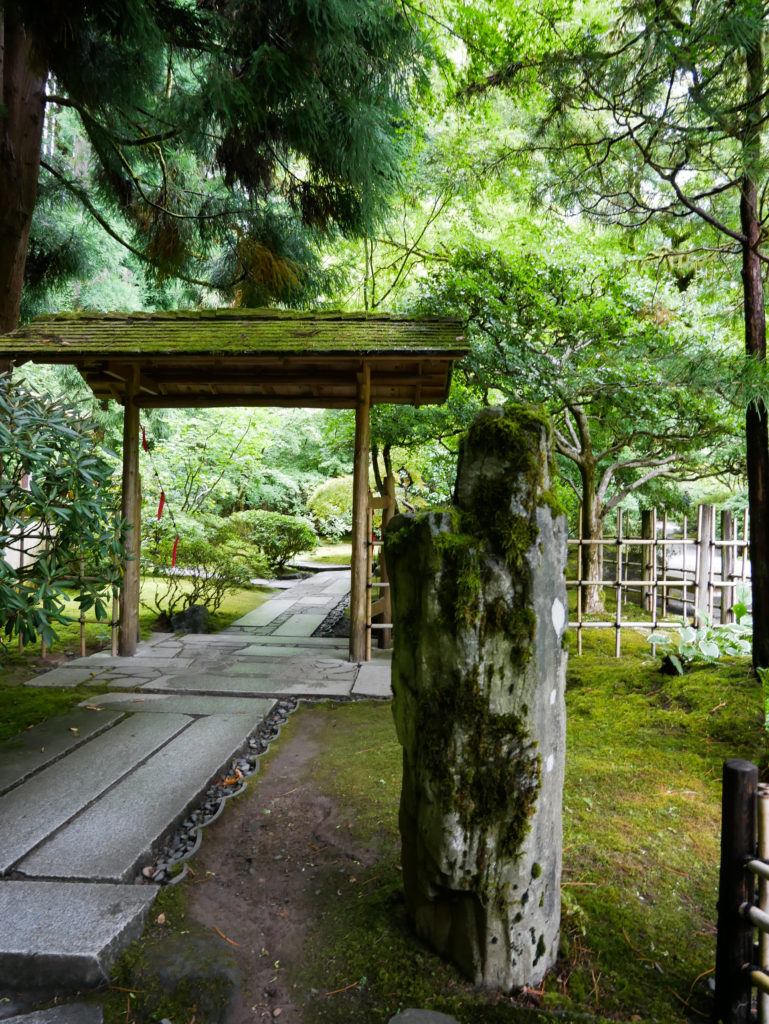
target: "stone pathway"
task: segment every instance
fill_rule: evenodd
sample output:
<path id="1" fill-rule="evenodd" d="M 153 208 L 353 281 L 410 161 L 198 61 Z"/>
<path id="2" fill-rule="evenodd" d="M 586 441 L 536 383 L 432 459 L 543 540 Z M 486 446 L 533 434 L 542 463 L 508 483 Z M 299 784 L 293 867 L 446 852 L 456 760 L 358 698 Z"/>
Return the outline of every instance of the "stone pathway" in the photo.
<path id="1" fill-rule="evenodd" d="M 316 698 L 390 697 L 390 652 L 376 652 L 370 664 L 349 663 L 347 639 L 312 637 L 314 630 L 349 592 L 349 572 L 330 571 L 299 581 L 215 636 L 155 634 L 129 660 L 98 654 L 71 662 L 37 677 L 27 685 L 73 687 L 87 682 L 111 687 L 94 706 L 86 706 L 27 731 L 15 744 L 0 748 L 0 990 L 93 986 L 107 982 L 111 963 L 124 946 L 141 934 L 158 887 L 141 883 L 141 867 L 150 862 L 163 837 L 173 831 L 242 749 L 281 697 Z"/>

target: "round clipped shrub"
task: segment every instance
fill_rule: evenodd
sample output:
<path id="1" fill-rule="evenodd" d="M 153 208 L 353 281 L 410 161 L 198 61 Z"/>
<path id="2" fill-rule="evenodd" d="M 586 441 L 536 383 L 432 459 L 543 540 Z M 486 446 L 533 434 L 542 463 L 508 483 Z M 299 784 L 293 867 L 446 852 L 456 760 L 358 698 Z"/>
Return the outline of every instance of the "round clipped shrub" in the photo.
<path id="1" fill-rule="evenodd" d="M 308 506 L 319 535 L 330 540 L 340 539 L 350 533 L 352 529 L 353 499 L 353 477 L 349 475 L 327 480 L 313 491 L 308 501 Z"/>
<path id="2" fill-rule="evenodd" d="M 317 544 L 317 537 L 311 524 L 303 518 L 264 510 L 247 510 L 242 512 L 235 513 L 227 519 L 228 528 L 261 551 L 273 568 L 281 569 L 291 557 L 301 552 L 314 550 Z"/>

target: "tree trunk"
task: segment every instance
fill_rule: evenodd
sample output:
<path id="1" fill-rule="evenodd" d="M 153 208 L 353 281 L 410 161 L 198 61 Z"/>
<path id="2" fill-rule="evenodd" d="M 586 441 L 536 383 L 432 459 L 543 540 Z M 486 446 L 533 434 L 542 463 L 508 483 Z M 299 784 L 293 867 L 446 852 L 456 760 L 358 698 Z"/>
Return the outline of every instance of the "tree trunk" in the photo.
<path id="1" fill-rule="evenodd" d="M 603 528 L 603 518 L 600 513 L 599 502 L 596 492 L 594 467 L 588 466 L 581 467 L 583 500 L 582 505 L 582 539 L 585 543 L 581 546 L 582 556 L 582 578 L 588 583 L 583 588 L 583 612 L 591 614 L 603 614 L 605 610 L 603 587 L 603 545 L 594 542 L 602 540 Z"/>
<path id="2" fill-rule="evenodd" d="M 743 146 L 746 160 L 746 169 L 741 182 L 740 215 L 742 232 L 744 236 L 742 268 L 746 353 L 764 363 L 766 359 L 766 321 L 760 253 L 761 235 L 758 205 L 758 189 L 753 169 L 760 156 L 760 127 L 763 86 L 763 39 L 746 50 L 748 116 Z M 769 436 L 767 432 L 767 409 L 760 400 L 749 407 L 746 414 L 746 446 L 750 523 L 750 550 L 753 602 L 753 667 L 769 667 Z"/>
<path id="3" fill-rule="evenodd" d="M 0 122 L 0 264 L 0 332 L 12 331 L 18 323 L 29 230 L 36 200 L 44 113 L 46 69 L 40 65 L 34 54 L 33 42 L 24 28 L 7 13 L 0 13 L 0 103 L 4 109 Z"/>

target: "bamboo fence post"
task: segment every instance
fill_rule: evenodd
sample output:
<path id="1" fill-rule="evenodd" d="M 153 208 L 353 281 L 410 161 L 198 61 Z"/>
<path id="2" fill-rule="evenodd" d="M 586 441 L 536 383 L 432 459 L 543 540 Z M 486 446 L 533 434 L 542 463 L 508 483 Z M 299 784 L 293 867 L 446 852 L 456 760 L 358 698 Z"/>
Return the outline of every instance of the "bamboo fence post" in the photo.
<path id="1" fill-rule="evenodd" d="M 84 559 L 81 557 L 79 561 L 80 583 L 79 592 L 80 590 L 80 613 L 79 617 L 80 637 L 80 657 L 86 657 L 86 643 L 85 626 L 86 622 L 82 599 L 83 597 L 83 586 L 85 571 Z"/>
<path id="2" fill-rule="evenodd" d="M 582 561 L 582 526 L 583 514 L 582 507 L 580 504 L 578 516 L 577 575 L 577 641 L 578 655 L 582 655 L 582 598 L 583 594 L 582 589 L 583 584 Z"/>
<path id="3" fill-rule="evenodd" d="M 716 525 L 715 505 L 708 505 L 709 515 L 708 546 L 707 600 L 707 611 L 710 621 L 713 622 L 714 612 L 715 580 Z"/>
<path id="4" fill-rule="evenodd" d="M 663 583 L 662 590 L 662 595 L 661 614 L 664 619 L 668 611 L 668 589 L 667 584 L 668 562 L 668 514 L 666 510 L 663 514 L 663 526 L 662 530 L 663 534 L 662 557 L 662 579 Z"/>
<path id="5" fill-rule="evenodd" d="M 743 516 L 743 539 L 742 552 L 741 575 L 741 582 L 745 585 L 747 578 L 747 566 L 749 547 L 748 536 L 749 538 L 749 511 L 746 509 Z"/>
<path id="6" fill-rule="evenodd" d="M 688 619 L 688 589 L 687 585 L 688 557 L 688 549 L 689 545 L 688 534 L 688 517 L 684 513 L 683 522 L 682 553 L 683 557 L 682 563 L 683 567 L 682 576 L 683 581 L 682 594 L 682 616 L 684 620 Z"/>
<path id="7" fill-rule="evenodd" d="M 657 610 L 658 594 L 658 577 L 657 562 L 658 552 L 657 535 L 658 531 L 657 512 L 656 507 L 652 511 L 652 533 L 651 556 L 651 603 L 652 627 L 656 629 L 658 618 Z"/>
<path id="8" fill-rule="evenodd" d="M 19 538 L 19 572 L 21 575 L 21 571 L 25 566 L 25 558 L 24 539 L 25 535 L 24 531 L 24 527 L 21 527 Z M 23 653 L 24 645 L 22 635 L 20 633 L 18 639 L 18 650 L 20 654 Z"/>
<path id="9" fill-rule="evenodd" d="M 616 570 L 616 583 L 615 638 L 615 658 L 621 657 L 621 613 L 622 591 L 622 560 L 621 556 L 622 552 L 622 518 L 620 513 L 617 520 L 617 536 L 616 541 L 617 547 Z"/>
<path id="10" fill-rule="evenodd" d="M 641 558 L 641 580 L 645 583 L 652 580 L 652 549 L 651 544 L 642 544 L 640 548 Z M 641 539 L 650 541 L 652 537 L 653 521 L 652 511 L 644 509 L 641 513 Z M 644 611 L 651 612 L 651 588 L 642 584 L 641 589 L 641 606 Z"/>
<path id="11" fill-rule="evenodd" d="M 744 760 L 732 759 L 725 762 L 723 768 L 721 855 L 720 867 L 715 984 L 715 1019 L 723 1024 L 749 1024 L 751 1015 L 751 982 L 745 966 L 753 960 L 753 924 L 740 916 L 740 906 L 753 903 L 755 885 L 753 874 L 745 869 L 745 862 L 754 855 L 756 835 L 756 799 L 758 772 L 756 765 Z"/>
<path id="12" fill-rule="evenodd" d="M 723 585 L 721 589 L 721 609 L 720 620 L 722 624 L 735 621 L 732 609 L 734 603 L 734 574 L 736 558 L 735 523 L 732 513 L 728 510 L 721 510 L 721 533 L 722 537 L 721 552 L 721 578 Z"/>
<path id="13" fill-rule="evenodd" d="M 769 786 L 760 783 L 757 788 L 757 810 L 758 814 L 757 829 L 757 854 L 759 859 L 769 861 Z M 759 949 L 758 966 L 765 970 L 769 969 L 769 935 L 762 929 L 758 929 Z M 759 988 L 757 996 L 758 1020 L 760 1024 L 769 1024 L 769 994 Z M 758 884 L 758 908 L 765 912 L 769 912 L 769 880 L 759 875 Z"/>

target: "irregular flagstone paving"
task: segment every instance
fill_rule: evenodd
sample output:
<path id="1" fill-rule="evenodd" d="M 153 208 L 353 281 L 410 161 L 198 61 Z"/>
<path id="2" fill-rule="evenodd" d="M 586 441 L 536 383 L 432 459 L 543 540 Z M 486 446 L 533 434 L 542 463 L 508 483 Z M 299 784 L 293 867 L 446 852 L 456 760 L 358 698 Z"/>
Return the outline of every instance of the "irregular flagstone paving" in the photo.
<path id="1" fill-rule="evenodd" d="M 77 687 L 82 684 L 111 687 L 97 702 L 36 726 L 10 745 L 0 747 L 0 991 L 61 986 L 74 989 L 107 982 L 110 965 L 125 945 L 140 934 L 158 887 L 142 882 L 141 867 L 151 861 L 162 840 L 202 797 L 213 780 L 221 776 L 282 696 L 336 699 L 390 697 L 390 653 L 376 651 L 370 664 L 349 663 L 347 639 L 311 635 L 350 590 L 349 571 L 321 572 L 282 591 L 219 634 L 156 634 L 140 644 L 134 658 L 116 658 L 104 653 L 74 660 L 30 680 L 29 686 Z"/>

